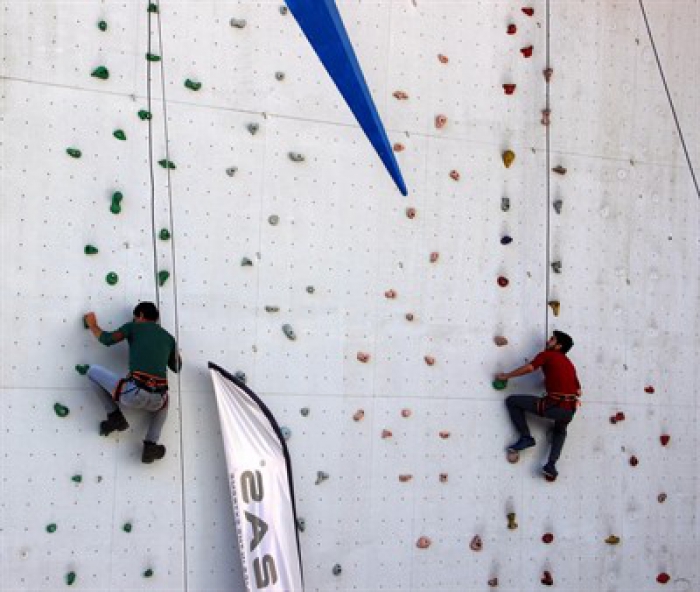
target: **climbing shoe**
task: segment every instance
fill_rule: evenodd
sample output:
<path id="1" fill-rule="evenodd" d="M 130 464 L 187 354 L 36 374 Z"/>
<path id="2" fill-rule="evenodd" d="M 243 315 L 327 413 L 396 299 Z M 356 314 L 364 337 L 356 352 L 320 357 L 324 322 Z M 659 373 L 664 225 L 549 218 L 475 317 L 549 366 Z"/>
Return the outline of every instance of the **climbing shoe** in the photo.
<path id="1" fill-rule="evenodd" d="M 166 450 L 165 446 L 154 443 L 148 441 L 144 441 L 144 447 L 142 457 L 142 462 L 149 464 L 156 460 L 162 459 L 164 457 Z"/>
<path id="2" fill-rule="evenodd" d="M 543 467 L 542 471 L 545 476 L 546 477 L 552 480 L 556 479 L 558 475 L 558 472 L 555 467 L 554 463 L 549 462 Z"/>
<path id="3" fill-rule="evenodd" d="M 100 435 L 107 436 L 114 431 L 123 431 L 128 429 L 129 425 L 121 410 L 117 409 L 115 412 L 109 413 L 106 420 L 100 423 Z"/>
<path id="4" fill-rule="evenodd" d="M 524 450 L 531 447 L 535 446 L 535 440 L 530 436 L 521 436 L 519 440 L 507 448 L 509 452 L 516 452 Z"/>

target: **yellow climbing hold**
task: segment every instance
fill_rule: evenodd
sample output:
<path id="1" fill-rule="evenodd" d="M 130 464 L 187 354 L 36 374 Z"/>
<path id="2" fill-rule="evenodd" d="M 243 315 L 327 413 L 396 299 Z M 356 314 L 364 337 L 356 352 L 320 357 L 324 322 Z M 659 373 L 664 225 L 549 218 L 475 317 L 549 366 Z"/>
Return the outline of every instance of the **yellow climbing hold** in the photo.
<path id="1" fill-rule="evenodd" d="M 559 316 L 561 304 L 559 301 L 553 300 L 549 302 L 548 303 L 548 304 L 552 310 L 554 316 L 557 317 Z"/>
<path id="2" fill-rule="evenodd" d="M 506 168 L 510 168 L 513 163 L 515 159 L 515 153 L 511 150 L 506 150 L 502 155 L 503 162 Z"/>
<path id="3" fill-rule="evenodd" d="M 616 545 L 620 543 L 621 538 L 615 535 L 609 535 L 605 540 L 606 543 L 610 545 Z"/>

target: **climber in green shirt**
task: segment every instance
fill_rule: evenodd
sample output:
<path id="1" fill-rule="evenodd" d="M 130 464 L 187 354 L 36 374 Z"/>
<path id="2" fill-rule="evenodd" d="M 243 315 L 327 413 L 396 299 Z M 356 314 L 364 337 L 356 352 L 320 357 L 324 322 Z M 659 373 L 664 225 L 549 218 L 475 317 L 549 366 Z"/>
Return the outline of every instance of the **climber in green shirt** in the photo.
<path id="1" fill-rule="evenodd" d="M 102 331 L 93 312 L 87 313 L 84 318 L 86 324 L 95 337 L 104 345 L 110 346 L 126 340 L 129 345 L 129 373 L 123 379 L 106 368 L 96 365 L 90 365 L 88 376 L 98 387 L 98 393 L 108 414 L 107 419 L 100 424 L 100 433 L 106 436 L 115 431 L 125 431 L 129 425 L 118 404 L 128 408 L 141 409 L 151 412 L 151 419 L 144 443 L 142 461 L 147 464 L 165 456 L 165 446 L 157 443 L 168 412 L 168 391 L 167 368 L 178 373 L 182 364 L 175 338 L 158 324 L 159 311 L 152 302 L 140 302 L 133 311 L 133 322 L 128 322 L 114 332 Z"/>

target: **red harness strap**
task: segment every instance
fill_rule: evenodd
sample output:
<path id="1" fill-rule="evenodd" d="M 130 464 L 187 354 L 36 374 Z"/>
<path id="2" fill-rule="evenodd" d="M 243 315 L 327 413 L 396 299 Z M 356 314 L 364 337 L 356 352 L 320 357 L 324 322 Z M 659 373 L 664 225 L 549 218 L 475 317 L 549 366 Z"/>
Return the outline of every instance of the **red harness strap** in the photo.
<path id="1" fill-rule="evenodd" d="M 137 387 L 148 391 L 149 392 L 162 395 L 162 404 L 157 411 L 164 409 L 168 404 L 168 386 L 167 379 L 139 371 L 133 371 L 126 377 L 119 380 L 112 395 L 115 402 L 119 402 L 123 388 L 126 383 L 133 381 Z"/>
<path id="2" fill-rule="evenodd" d="M 547 393 L 546 395 L 537 401 L 537 414 L 543 417 L 548 408 L 557 407 L 575 412 L 580 403 L 577 395 L 566 395 L 555 393 Z"/>

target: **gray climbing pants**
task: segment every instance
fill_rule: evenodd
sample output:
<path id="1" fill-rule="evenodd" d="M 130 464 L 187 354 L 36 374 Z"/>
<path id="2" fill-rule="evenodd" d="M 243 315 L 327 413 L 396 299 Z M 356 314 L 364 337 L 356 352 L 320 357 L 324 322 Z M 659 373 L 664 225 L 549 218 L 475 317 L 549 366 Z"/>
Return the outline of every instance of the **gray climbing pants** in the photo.
<path id="1" fill-rule="evenodd" d="M 554 421 L 552 443 L 548 461 L 554 464 L 559 459 L 567 434 L 567 427 L 575 415 L 575 411 L 554 406 L 546 409 L 541 416 Z M 539 415 L 538 404 L 542 397 L 527 395 L 511 395 L 505 401 L 512 421 L 521 436 L 531 436 L 525 415 L 525 412 Z"/>
<path id="2" fill-rule="evenodd" d="M 134 381 L 130 380 L 123 383 L 119 401 L 124 407 L 132 409 L 141 409 L 149 412 L 151 416 L 148 430 L 145 439 L 147 441 L 157 443 L 168 414 L 168 405 L 163 406 L 165 394 L 152 393 L 137 386 Z M 88 378 L 98 387 L 96 391 L 105 409 L 108 414 L 119 409 L 118 405 L 113 399 L 113 394 L 121 380 L 119 376 L 99 365 L 91 365 L 87 374 Z"/>

